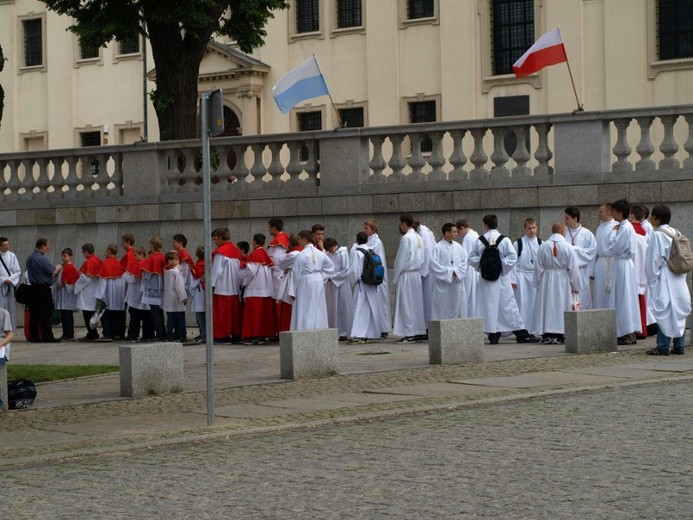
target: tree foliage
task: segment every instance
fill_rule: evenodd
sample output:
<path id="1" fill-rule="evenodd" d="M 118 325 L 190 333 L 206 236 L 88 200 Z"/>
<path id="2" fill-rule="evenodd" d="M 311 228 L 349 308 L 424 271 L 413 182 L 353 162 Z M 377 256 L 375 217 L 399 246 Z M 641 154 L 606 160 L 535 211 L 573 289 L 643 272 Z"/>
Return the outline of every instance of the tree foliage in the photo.
<path id="1" fill-rule="evenodd" d="M 230 36 L 244 53 L 264 44 L 266 34 L 265 25 L 275 10 L 289 7 L 286 0 L 42 0 L 52 11 L 72 17 L 76 21 L 70 28 L 85 46 L 93 47 L 105 45 L 114 39 L 125 40 L 141 35 L 149 38 L 157 75 L 157 87 L 152 96 L 159 123 L 161 140 L 192 138 L 196 136 L 197 76 L 207 43 L 214 34 Z"/>

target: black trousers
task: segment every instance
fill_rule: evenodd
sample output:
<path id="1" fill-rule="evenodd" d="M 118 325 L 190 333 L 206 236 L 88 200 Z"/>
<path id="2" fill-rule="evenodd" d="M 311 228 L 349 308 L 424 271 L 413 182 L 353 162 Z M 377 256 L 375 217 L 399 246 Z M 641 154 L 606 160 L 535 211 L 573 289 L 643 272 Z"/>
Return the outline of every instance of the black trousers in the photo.
<path id="1" fill-rule="evenodd" d="M 51 286 L 47 285 L 30 285 L 30 298 L 29 302 L 30 322 L 30 328 L 29 337 L 31 341 L 41 341 L 46 342 L 55 340 L 52 331 L 53 300 Z"/>

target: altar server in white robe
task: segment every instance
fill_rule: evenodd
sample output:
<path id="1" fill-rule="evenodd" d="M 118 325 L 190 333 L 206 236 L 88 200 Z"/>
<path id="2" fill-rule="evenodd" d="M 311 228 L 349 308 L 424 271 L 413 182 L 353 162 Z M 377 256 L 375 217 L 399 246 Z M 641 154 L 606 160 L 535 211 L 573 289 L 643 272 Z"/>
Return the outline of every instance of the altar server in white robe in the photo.
<path id="1" fill-rule="evenodd" d="M 632 225 L 628 220 L 630 205 L 624 198 L 612 203 L 612 215 L 617 223 L 611 233 L 609 245 L 609 250 L 613 256 L 613 268 L 618 344 L 623 345 L 636 344 L 636 339 L 631 335 L 641 331 L 640 311 L 638 301 L 635 271 L 633 260 L 636 247 L 636 241 L 635 232 Z"/>
<path id="2" fill-rule="evenodd" d="M 424 250 L 423 241 L 414 228 L 414 217 L 410 214 L 402 214 L 399 218 L 399 227 L 402 235 L 394 264 L 393 275 L 393 281 L 396 285 L 396 301 L 394 321 L 394 333 L 402 338 L 398 342 L 413 342 L 426 334 L 426 323 L 424 319 L 422 281 L 420 271 L 424 258 Z"/>
<path id="3" fill-rule="evenodd" d="M 670 353 L 684 355 L 686 318 L 691 312 L 691 298 L 686 279 L 686 274 L 674 274 L 669 268 L 667 263 L 670 256 L 672 237 L 676 235 L 676 230 L 669 225 L 671 218 L 671 211 L 666 205 L 657 205 L 652 209 L 650 220 L 654 228 L 648 247 L 646 262 L 646 271 L 649 287 L 650 308 L 658 325 L 656 348 L 646 352 L 650 355 L 669 355 L 669 345 L 673 339 L 673 347 Z"/>
<path id="4" fill-rule="evenodd" d="M 378 234 L 378 221 L 374 219 L 369 219 L 364 222 L 363 230 L 368 236 L 368 240 L 367 244 L 374 253 L 380 256 L 381 262 L 384 268 L 384 278 L 382 284 L 378 287 L 379 313 L 379 318 L 381 326 L 381 337 L 387 337 L 392 330 L 392 320 L 390 304 L 390 299 L 388 266 L 384 246 Z"/>
<path id="5" fill-rule="evenodd" d="M 464 284 L 466 296 L 466 312 L 465 317 L 481 317 L 477 302 L 477 288 L 480 275 L 476 269 L 471 268 L 466 271 Z M 456 226 L 458 230 L 458 241 L 462 246 L 468 259 L 475 243 L 478 242 L 479 234 L 471 228 L 467 220 L 463 219 L 457 221 Z"/>
<path id="6" fill-rule="evenodd" d="M 579 293 L 581 289 L 581 282 L 577 259 L 573 246 L 564 239 L 565 227 L 563 223 L 557 222 L 552 225 L 552 235 L 539 247 L 537 255 L 533 281 L 537 289 L 532 328 L 536 334 L 543 334 L 543 342 L 556 344 L 564 341 L 565 326 L 564 321 L 564 312 L 571 310 L 572 298 L 572 293 Z"/>
<path id="7" fill-rule="evenodd" d="M 590 279 L 594 271 L 594 263 L 596 258 L 597 246 L 594 234 L 589 230 L 580 224 L 580 209 L 571 205 L 570 207 L 565 208 L 565 214 L 564 218 L 567 228 L 565 237 L 574 247 L 577 255 L 580 272 L 582 290 L 580 294 L 581 305 L 583 309 L 589 309 L 593 308 L 591 292 Z"/>
<path id="8" fill-rule="evenodd" d="M 435 281 L 434 277 L 431 275 L 429 267 L 433 250 L 436 244 L 435 236 L 431 230 L 426 226 L 415 220 L 414 228 L 421 238 L 423 242 L 424 250 L 424 258 L 421 270 L 423 299 L 424 315 L 424 319 L 427 324 L 431 318 L 431 307 L 433 288 Z"/>
<path id="9" fill-rule="evenodd" d="M 593 289 L 594 295 L 593 308 L 598 309 L 606 309 L 615 308 L 615 292 L 613 288 L 613 258 L 609 249 L 609 245 L 611 232 L 617 223 L 612 216 L 612 209 L 610 203 L 601 204 L 598 210 L 598 214 L 600 222 L 595 234 L 595 238 L 597 246 L 597 250 L 594 273 L 594 282 Z"/>
<path id="10" fill-rule="evenodd" d="M 372 339 L 379 339 L 381 335 L 381 324 L 379 315 L 380 309 L 380 301 L 377 293 L 383 289 L 383 283 L 378 286 L 364 283 L 361 279 L 363 271 L 365 255 L 360 249 L 365 250 L 371 249 L 368 245 L 368 235 L 362 231 L 356 235 L 356 244 L 350 254 L 348 275 L 349 283 L 353 288 L 353 296 L 354 306 L 352 326 L 349 334 L 350 338 L 349 342 L 353 344 L 363 344 Z"/>
<path id="11" fill-rule="evenodd" d="M 461 318 L 465 316 L 466 298 L 464 287 L 464 282 L 467 269 L 467 257 L 461 245 L 454 240 L 458 234 L 456 226 L 452 223 L 445 223 L 442 228 L 443 238 L 434 247 L 429 269 L 431 274 L 435 279 L 432 296 L 431 319 L 436 320 Z"/>
<path id="12" fill-rule="evenodd" d="M 12 330 L 16 330 L 16 303 L 14 293 L 20 281 L 21 273 L 21 268 L 15 254 L 10 249 L 10 243 L 8 238 L 4 237 L 0 237 L 0 258 L 2 258 L 2 264 L 0 264 L 0 308 L 3 308 L 9 312 Z"/>
<path id="13" fill-rule="evenodd" d="M 316 248 L 312 243 L 313 233 L 309 230 L 304 230 L 298 233 L 297 241 L 302 250 L 295 260 L 292 269 L 292 281 L 295 300 L 292 311 L 291 324 L 291 330 L 300 330 L 323 329 L 328 328 L 328 321 L 324 285 L 324 280 L 333 273 L 334 265 L 325 253 Z"/>
<path id="14" fill-rule="evenodd" d="M 336 239 L 329 237 L 324 240 L 325 252 L 334 265 L 334 270 L 325 283 L 329 328 L 338 328 L 339 339 L 345 341 L 350 333 L 353 319 L 353 308 L 352 287 L 348 282 L 349 260 L 349 253 L 346 247 L 338 245 Z"/>
<path id="15" fill-rule="evenodd" d="M 541 241 L 537 236 L 538 227 L 536 219 L 528 218 L 524 222 L 524 236 L 515 241 L 514 246 L 518 254 L 518 259 L 514 267 L 509 274 L 515 297 L 521 315 L 526 327 L 536 333 L 531 329 L 533 321 L 537 288 L 534 284 L 534 274 L 536 257 Z"/>
<path id="16" fill-rule="evenodd" d="M 502 274 L 497 280 L 491 281 L 480 278 L 478 285 L 478 304 L 483 323 L 484 333 L 488 334 L 490 344 L 497 344 L 502 333 L 512 331 L 515 335 L 518 343 L 535 343 L 540 340 L 528 332 L 518 309 L 508 275 L 517 260 L 517 254 L 510 240 L 505 237 L 497 243 L 501 233 L 497 230 L 498 220 L 496 215 L 487 215 L 483 217 L 484 229 L 484 236 L 490 245 L 497 244 L 502 266 Z M 486 245 L 479 239 L 475 243 L 468 261 L 469 267 L 480 270 L 480 260 Z"/>

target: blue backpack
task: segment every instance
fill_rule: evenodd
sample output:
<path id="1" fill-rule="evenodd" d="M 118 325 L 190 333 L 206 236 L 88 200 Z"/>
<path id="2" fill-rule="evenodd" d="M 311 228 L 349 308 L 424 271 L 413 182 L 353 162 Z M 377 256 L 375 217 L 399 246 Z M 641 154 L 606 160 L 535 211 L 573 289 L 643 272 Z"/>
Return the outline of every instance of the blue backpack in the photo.
<path id="1" fill-rule="evenodd" d="M 360 248 L 356 249 L 364 254 L 364 262 L 363 271 L 361 277 L 361 281 L 366 284 L 378 286 L 384 281 L 384 268 L 380 256 L 371 250 Z"/>

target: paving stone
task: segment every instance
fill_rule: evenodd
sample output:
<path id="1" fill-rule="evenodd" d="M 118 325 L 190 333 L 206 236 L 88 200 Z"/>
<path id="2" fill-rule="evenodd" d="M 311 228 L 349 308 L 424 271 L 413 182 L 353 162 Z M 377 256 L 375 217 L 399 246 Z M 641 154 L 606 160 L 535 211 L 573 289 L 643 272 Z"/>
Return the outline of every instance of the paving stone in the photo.
<path id="1" fill-rule="evenodd" d="M 453 382 L 471 385 L 476 385 L 500 387 L 527 388 L 546 386 L 560 386 L 572 384 L 589 385 L 593 385 L 606 384 L 618 380 L 614 377 L 602 377 L 579 374 L 569 374 L 561 372 L 535 372 L 520 376 L 470 379 Z"/>

